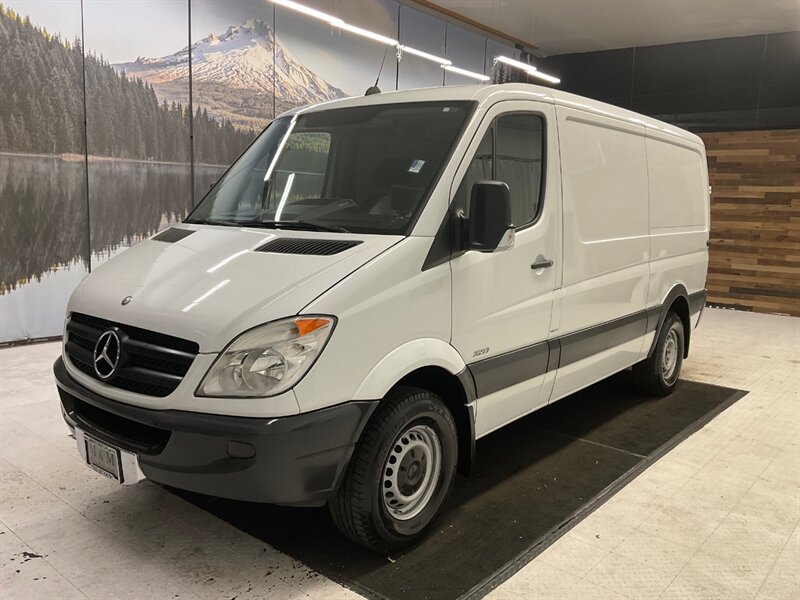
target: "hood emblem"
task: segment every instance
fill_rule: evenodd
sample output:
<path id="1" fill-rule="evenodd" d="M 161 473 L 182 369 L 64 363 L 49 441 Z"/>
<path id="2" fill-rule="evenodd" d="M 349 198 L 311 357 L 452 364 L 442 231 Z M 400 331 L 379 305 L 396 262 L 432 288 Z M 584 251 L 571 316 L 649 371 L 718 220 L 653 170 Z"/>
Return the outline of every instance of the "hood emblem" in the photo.
<path id="1" fill-rule="evenodd" d="M 132 301 L 132 296 L 128 295 L 130 296 L 126 296 L 121 302 L 121 305 L 124 306 L 128 304 Z"/>
<path id="2" fill-rule="evenodd" d="M 95 344 L 93 356 L 94 358 L 94 370 L 97 376 L 102 380 L 106 380 L 114 375 L 119 365 L 122 352 L 121 341 L 116 331 L 111 328 L 102 333 Z"/>

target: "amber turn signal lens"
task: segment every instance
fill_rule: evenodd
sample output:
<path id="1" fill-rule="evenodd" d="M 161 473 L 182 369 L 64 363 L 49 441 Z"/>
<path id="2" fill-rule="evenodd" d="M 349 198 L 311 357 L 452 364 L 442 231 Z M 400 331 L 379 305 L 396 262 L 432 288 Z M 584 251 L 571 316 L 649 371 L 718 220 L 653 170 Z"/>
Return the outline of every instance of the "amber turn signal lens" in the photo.
<path id="1" fill-rule="evenodd" d="M 315 318 L 300 318 L 294 321 L 297 328 L 299 336 L 303 336 L 328 325 L 331 323 L 331 319 Z"/>

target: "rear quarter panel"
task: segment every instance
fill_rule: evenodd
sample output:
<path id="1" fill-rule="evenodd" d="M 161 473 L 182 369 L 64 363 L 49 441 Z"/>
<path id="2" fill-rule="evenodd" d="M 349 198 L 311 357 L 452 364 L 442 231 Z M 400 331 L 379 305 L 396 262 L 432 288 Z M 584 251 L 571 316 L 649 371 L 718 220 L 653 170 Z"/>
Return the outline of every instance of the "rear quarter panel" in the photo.
<path id="1" fill-rule="evenodd" d="M 563 274 L 560 331 L 562 335 L 625 316 L 644 309 L 647 295 L 649 274 L 648 263 L 650 248 L 647 197 L 648 192 L 644 126 L 559 105 L 558 116 L 563 194 Z"/>
<path id="2" fill-rule="evenodd" d="M 701 144 L 649 129 L 646 136 L 649 178 L 651 247 L 651 273 L 648 306 L 661 304 L 671 289 L 680 283 L 684 285 L 690 294 L 702 290 L 705 284 L 708 265 L 708 245 L 710 221 L 710 205 L 707 166 L 705 148 Z"/>

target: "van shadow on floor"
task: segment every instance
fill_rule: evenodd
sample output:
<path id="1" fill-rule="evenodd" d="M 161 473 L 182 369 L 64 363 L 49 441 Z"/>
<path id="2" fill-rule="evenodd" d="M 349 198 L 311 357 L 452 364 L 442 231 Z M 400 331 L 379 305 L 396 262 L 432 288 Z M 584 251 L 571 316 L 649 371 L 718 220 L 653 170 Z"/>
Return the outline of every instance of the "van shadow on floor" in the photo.
<path id="1" fill-rule="evenodd" d="M 428 536 L 414 548 L 390 559 L 367 551 L 342 538 L 332 523 L 326 509 L 287 508 L 225 500 L 174 490 L 189 501 L 311 567 L 331 579 L 371 598 L 448 599 L 482 596 L 521 567 L 646 468 L 651 463 L 745 394 L 737 390 L 682 380 L 671 396 L 656 400 L 634 391 L 628 373 L 622 373 L 524 418 L 478 441 L 475 467 L 471 477 L 458 477 L 453 493 Z"/>

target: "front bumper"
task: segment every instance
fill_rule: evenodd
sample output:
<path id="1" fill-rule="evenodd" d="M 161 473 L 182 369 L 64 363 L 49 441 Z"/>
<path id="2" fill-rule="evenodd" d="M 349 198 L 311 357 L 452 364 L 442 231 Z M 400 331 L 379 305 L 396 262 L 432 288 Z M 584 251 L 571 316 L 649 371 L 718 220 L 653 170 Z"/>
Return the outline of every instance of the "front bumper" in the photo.
<path id="1" fill-rule="evenodd" d="M 270 418 L 235 417 L 175 410 L 154 410 L 129 405 L 105 398 L 74 381 L 60 357 L 53 366 L 65 420 L 70 427 L 76 427 L 109 444 L 137 454 L 140 468 L 148 479 L 177 488 L 232 499 L 296 506 L 318 506 L 324 504 L 335 491 L 345 471 L 355 444 L 378 401 L 356 401 L 290 417 Z"/>

